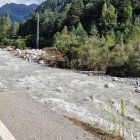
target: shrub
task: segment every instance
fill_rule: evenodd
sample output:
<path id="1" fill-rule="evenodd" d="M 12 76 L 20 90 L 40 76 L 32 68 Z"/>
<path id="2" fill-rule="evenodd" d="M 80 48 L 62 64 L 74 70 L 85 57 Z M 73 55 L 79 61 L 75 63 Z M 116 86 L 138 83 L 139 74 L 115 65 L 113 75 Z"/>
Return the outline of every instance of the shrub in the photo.
<path id="1" fill-rule="evenodd" d="M 14 42 L 14 40 L 12 39 L 4 38 L 3 40 L 2 38 L 1 44 L 5 46 L 10 46 L 8 45 L 13 46 Z"/>
<path id="2" fill-rule="evenodd" d="M 1 45 L 8 46 L 15 46 L 17 48 L 24 49 L 26 47 L 25 40 L 23 39 L 14 39 L 4 38 L 3 40 L 2 38 Z"/>
<path id="3" fill-rule="evenodd" d="M 16 41 L 12 44 L 17 48 L 22 49 L 26 48 L 25 40 L 23 39 L 19 39 L 15 40 Z"/>

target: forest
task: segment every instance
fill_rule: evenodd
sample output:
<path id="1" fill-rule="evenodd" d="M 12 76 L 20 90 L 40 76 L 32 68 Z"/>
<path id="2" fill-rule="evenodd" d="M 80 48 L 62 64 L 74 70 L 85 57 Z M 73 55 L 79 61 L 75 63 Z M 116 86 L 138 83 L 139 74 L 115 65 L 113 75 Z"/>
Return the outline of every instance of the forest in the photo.
<path id="1" fill-rule="evenodd" d="M 19 48 L 23 49 L 27 47 L 31 48 L 35 48 L 36 36 L 37 13 L 40 13 L 40 48 L 51 47 L 56 47 L 60 52 L 64 54 L 65 62 L 63 65 L 63 68 L 75 69 L 80 70 L 89 70 L 106 71 L 107 74 L 124 77 L 124 76 L 131 77 L 140 77 L 140 0 L 47 0 L 38 7 L 37 9 L 30 17 L 27 21 L 23 21 L 19 24 L 10 21 L 8 14 L 0 18 L 0 44 L 6 46 L 10 45 Z"/>

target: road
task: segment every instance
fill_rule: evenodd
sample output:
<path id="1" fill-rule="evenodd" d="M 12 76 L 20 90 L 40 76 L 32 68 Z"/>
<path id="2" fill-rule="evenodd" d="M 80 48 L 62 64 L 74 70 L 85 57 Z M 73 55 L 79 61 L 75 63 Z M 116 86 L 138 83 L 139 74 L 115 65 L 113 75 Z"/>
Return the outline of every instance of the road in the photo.
<path id="1" fill-rule="evenodd" d="M 95 138 L 81 128 L 77 126 L 76 126 L 71 122 L 66 119 L 62 116 L 59 115 L 48 109 L 41 104 L 37 102 L 32 99 L 26 94 L 22 95 L 19 96 L 19 93 L 14 93 L 1 92 L 0 95 L 0 140 L 78 140 L 76 139 L 83 140 L 91 140 L 95 139 Z"/>

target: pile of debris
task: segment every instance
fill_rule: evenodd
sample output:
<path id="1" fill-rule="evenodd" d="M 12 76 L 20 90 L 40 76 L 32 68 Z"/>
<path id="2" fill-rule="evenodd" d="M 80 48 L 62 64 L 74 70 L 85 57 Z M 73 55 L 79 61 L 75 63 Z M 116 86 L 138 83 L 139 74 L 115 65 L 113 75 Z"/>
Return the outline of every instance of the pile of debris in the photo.
<path id="1" fill-rule="evenodd" d="M 45 64 L 51 67 L 57 67 L 61 68 L 64 67 L 65 62 L 64 55 L 58 51 L 59 50 L 55 47 L 49 48 L 39 49 L 41 50 L 33 49 L 27 49 L 23 50 L 19 49 L 15 49 L 11 47 L 8 47 L 3 50 L 8 51 L 10 51 L 13 55 L 23 59 L 27 61 L 40 63 L 41 64 Z"/>
<path id="2" fill-rule="evenodd" d="M 43 64 L 45 62 L 43 62 L 46 58 L 47 57 L 46 52 L 45 52 L 42 50 L 28 49 L 24 50 L 18 49 L 16 49 L 10 52 L 13 54 L 13 55 L 23 59 L 27 61 L 34 62 L 41 62 L 41 60 Z"/>
<path id="3" fill-rule="evenodd" d="M 55 47 L 50 47 L 52 48 L 44 48 L 43 51 L 47 53 L 47 58 L 45 59 L 45 63 L 49 65 L 51 67 L 55 67 L 64 68 L 65 67 L 65 63 L 64 54 L 60 53 L 60 51 L 57 51 L 59 50 Z"/>

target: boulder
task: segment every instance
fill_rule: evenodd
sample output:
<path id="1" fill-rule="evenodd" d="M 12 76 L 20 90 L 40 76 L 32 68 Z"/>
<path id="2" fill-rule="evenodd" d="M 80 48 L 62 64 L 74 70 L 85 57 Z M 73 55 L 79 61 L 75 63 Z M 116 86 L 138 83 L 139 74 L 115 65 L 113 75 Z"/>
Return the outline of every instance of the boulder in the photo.
<path id="1" fill-rule="evenodd" d="M 56 89 L 57 91 L 62 92 L 63 92 L 63 88 L 60 86 L 57 88 Z"/>
<path id="2" fill-rule="evenodd" d="M 14 47 L 13 46 L 9 46 L 5 48 L 2 50 L 9 51 L 13 51 L 14 49 Z"/>
<path id="3" fill-rule="evenodd" d="M 119 78 L 115 77 L 110 78 L 113 80 L 111 81 L 118 81 L 118 79 Z"/>
<path id="4" fill-rule="evenodd" d="M 104 87 L 107 88 L 114 88 L 116 86 L 112 83 L 108 83 L 110 84 L 105 84 Z"/>
<path id="5" fill-rule="evenodd" d="M 45 64 L 44 60 L 39 60 L 39 64 Z"/>
<path id="6" fill-rule="evenodd" d="M 87 97 L 82 100 L 86 101 L 90 101 L 92 99 L 89 97 Z"/>
<path id="7" fill-rule="evenodd" d="M 136 93 L 140 93 L 140 87 L 138 87 L 135 91 Z"/>

